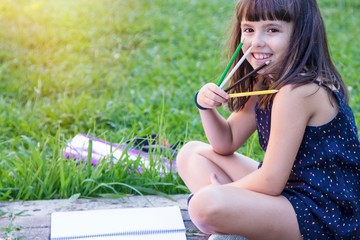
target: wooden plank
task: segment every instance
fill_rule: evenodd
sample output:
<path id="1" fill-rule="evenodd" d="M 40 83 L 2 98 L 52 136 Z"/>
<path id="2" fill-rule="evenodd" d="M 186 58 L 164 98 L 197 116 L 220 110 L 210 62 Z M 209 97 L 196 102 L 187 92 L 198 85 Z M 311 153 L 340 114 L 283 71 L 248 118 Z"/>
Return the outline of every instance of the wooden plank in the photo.
<path id="1" fill-rule="evenodd" d="M 33 240 L 42 239 L 49 239 L 51 226 L 50 221 L 51 213 L 58 211 L 71 211 L 120 208 L 143 207 L 150 207 L 171 206 L 176 205 L 180 207 L 185 225 L 187 230 L 187 239 L 192 240 L 206 240 L 208 235 L 201 233 L 190 220 L 186 205 L 187 195 L 170 195 L 171 199 L 157 196 L 131 196 L 111 199 L 105 198 L 87 199 L 67 200 L 50 200 L 28 201 L 0 202 L 0 210 L 6 214 L 0 220 L 0 239 L 17 239 L 17 238 Z M 16 215 L 12 219 L 11 215 Z"/>

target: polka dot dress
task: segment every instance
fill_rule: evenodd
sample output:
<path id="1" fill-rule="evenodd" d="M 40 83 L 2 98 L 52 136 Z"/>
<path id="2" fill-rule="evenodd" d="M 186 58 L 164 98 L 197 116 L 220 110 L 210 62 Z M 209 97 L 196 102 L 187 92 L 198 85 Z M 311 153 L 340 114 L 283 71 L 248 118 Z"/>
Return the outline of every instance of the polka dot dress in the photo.
<path id="1" fill-rule="evenodd" d="M 301 233 L 304 240 L 325 240 L 360 239 L 360 159 L 360 145 L 358 133 L 353 113 L 349 106 L 345 102 L 343 96 L 338 92 L 333 92 L 339 103 L 339 112 L 335 118 L 327 124 L 317 127 L 307 126 L 304 136 L 287 184 L 282 194 L 291 202 L 297 215 Z M 263 110 L 256 107 L 256 114 L 257 126 L 260 144 L 265 152 L 268 142 L 270 129 L 271 109 L 265 109 Z"/>

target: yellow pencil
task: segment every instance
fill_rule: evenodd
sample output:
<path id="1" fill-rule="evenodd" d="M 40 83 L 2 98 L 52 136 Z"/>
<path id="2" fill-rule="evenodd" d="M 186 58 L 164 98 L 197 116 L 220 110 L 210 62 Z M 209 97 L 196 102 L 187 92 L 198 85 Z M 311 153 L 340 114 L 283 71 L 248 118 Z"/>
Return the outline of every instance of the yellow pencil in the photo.
<path id="1" fill-rule="evenodd" d="M 230 98 L 238 97 L 242 97 L 249 96 L 258 95 L 273 94 L 278 92 L 280 90 L 261 90 L 263 91 L 259 91 L 245 92 L 239 93 L 229 94 Z"/>

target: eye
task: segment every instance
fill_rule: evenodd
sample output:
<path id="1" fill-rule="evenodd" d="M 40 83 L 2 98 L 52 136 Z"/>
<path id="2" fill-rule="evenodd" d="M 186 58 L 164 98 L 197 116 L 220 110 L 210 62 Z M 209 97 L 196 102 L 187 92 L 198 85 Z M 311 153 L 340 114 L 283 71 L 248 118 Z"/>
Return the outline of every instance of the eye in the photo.
<path id="1" fill-rule="evenodd" d="M 268 32 L 272 33 L 279 32 L 279 30 L 275 28 L 270 28 L 269 27 Z"/>
<path id="2" fill-rule="evenodd" d="M 245 28 L 244 27 L 243 32 L 247 33 L 251 33 L 255 31 L 251 28 Z"/>

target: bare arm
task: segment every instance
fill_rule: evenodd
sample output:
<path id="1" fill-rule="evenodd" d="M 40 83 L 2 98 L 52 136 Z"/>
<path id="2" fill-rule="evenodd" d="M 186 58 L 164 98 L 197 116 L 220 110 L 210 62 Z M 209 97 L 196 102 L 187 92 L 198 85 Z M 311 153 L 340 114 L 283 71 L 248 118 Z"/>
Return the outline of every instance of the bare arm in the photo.
<path id="1" fill-rule="evenodd" d="M 272 110 L 270 139 L 264 159 L 264 163 L 262 167 L 238 181 L 228 185 L 231 185 L 270 195 L 279 195 L 283 190 L 287 182 L 304 134 L 305 129 L 316 108 L 315 95 L 311 96 L 310 91 L 305 87 L 301 87 L 291 90 L 291 86 L 286 86 L 281 89 L 279 93 L 275 97 Z"/>
<path id="2" fill-rule="evenodd" d="M 256 98 L 254 97 L 249 100 L 244 109 L 238 112 L 232 113 L 230 117 L 226 119 L 219 114 L 216 108 L 227 102 L 229 97 L 227 93 L 214 84 L 207 84 L 200 89 L 197 100 L 200 105 L 210 109 L 208 110 L 200 110 L 200 114 L 204 130 L 208 140 L 211 145 L 216 152 L 223 155 L 228 155 L 234 153 L 249 137 L 256 129 L 254 107 L 256 103 Z"/>

